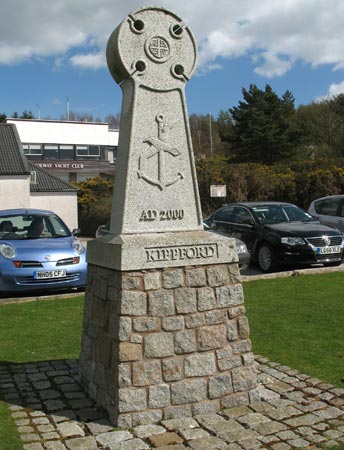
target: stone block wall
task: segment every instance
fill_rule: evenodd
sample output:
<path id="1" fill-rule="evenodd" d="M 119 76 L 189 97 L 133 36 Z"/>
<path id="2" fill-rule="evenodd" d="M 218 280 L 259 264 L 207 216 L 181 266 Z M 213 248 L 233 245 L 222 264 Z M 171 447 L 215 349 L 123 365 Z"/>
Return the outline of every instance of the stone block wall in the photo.
<path id="1" fill-rule="evenodd" d="M 132 427 L 140 424 L 155 423 L 162 419 L 184 417 L 213 412 L 225 407 L 248 404 L 254 396 L 256 377 L 243 296 L 242 287 L 237 278 L 237 264 L 219 264 L 219 265 L 147 270 L 132 272 L 120 272 L 93 265 L 89 265 L 88 284 L 85 297 L 84 328 L 80 361 L 82 381 L 90 396 L 107 410 L 113 423 L 122 427 Z"/>

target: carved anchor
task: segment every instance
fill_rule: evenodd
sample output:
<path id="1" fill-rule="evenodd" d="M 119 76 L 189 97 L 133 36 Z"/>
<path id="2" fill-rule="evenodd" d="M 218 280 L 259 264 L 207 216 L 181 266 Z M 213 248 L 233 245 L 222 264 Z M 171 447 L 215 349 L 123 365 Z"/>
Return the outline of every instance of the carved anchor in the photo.
<path id="1" fill-rule="evenodd" d="M 169 127 L 164 122 L 164 117 L 161 113 L 155 117 L 158 123 L 158 139 L 153 137 L 147 139 L 143 142 L 148 144 L 153 148 L 146 157 L 147 160 L 158 154 L 158 179 L 154 180 L 146 175 L 141 171 L 141 155 L 139 158 L 139 164 L 138 177 L 153 185 L 157 186 L 161 190 L 172 185 L 185 177 L 179 171 L 174 179 L 166 179 L 165 170 L 165 153 L 167 153 L 174 157 L 180 156 L 180 151 L 165 142 L 168 132 L 175 124 Z"/>

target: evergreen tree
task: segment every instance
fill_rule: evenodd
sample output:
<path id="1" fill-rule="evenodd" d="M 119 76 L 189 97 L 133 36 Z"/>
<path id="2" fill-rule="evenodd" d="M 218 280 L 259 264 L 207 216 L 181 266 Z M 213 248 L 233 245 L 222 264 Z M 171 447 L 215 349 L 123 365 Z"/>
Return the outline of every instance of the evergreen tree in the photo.
<path id="1" fill-rule="evenodd" d="M 240 101 L 238 106 L 228 109 L 233 121 L 233 127 L 232 131 L 227 138 L 230 143 L 235 154 L 236 161 L 241 162 L 259 162 L 267 164 L 271 164 L 290 157 L 299 140 L 299 134 L 294 117 L 295 113 L 294 104 L 294 98 L 290 92 L 286 91 L 280 99 L 268 84 L 263 92 L 255 85 L 250 85 L 250 90 L 242 89 L 244 101 Z"/>
<path id="2" fill-rule="evenodd" d="M 31 109 L 30 111 L 24 110 L 21 116 L 20 117 L 20 118 L 25 119 L 33 119 L 35 118 L 34 115 L 33 116 Z"/>

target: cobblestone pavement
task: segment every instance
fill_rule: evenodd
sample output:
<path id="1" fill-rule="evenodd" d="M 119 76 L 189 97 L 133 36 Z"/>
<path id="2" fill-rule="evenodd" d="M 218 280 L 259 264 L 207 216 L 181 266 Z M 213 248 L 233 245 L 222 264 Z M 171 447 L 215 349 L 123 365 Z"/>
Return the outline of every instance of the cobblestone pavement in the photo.
<path id="1" fill-rule="evenodd" d="M 23 442 L 23 450 L 140 450 L 156 448 L 160 450 L 206 450 L 271 448 L 275 450 L 285 450 L 311 446 L 312 450 L 322 447 L 332 447 L 344 443 L 344 389 L 340 389 L 256 355 L 260 400 L 248 406 L 235 406 L 215 414 L 200 415 L 193 418 L 165 419 L 158 425 L 138 425 L 130 430 L 114 429 L 103 412 L 96 409 L 93 402 L 87 398 L 78 383 L 78 362 L 74 360 L 53 361 L 28 364 L 8 364 L 0 366 L 0 386 L 3 398 L 8 404 Z"/>

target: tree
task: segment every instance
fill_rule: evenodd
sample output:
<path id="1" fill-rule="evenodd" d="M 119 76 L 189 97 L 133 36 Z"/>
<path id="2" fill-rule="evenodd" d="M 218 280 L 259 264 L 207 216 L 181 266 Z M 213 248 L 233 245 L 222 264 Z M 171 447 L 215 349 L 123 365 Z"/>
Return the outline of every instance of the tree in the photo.
<path id="1" fill-rule="evenodd" d="M 5 113 L 0 113 L 0 123 L 5 122 L 7 117 Z"/>
<path id="2" fill-rule="evenodd" d="M 344 118 L 344 94 L 342 93 L 327 100 L 327 102 L 332 110 L 334 112 Z"/>
<path id="3" fill-rule="evenodd" d="M 217 120 L 217 125 L 219 133 L 219 135 L 222 141 L 224 141 L 228 142 L 232 139 L 233 135 L 233 121 L 230 113 L 227 111 L 220 110 Z"/>
<path id="4" fill-rule="evenodd" d="M 20 116 L 17 111 L 12 114 L 12 118 L 30 119 L 35 119 L 34 114 L 33 116 L 31 109 L 30 111 L 24 110 Z"/>
<path id="5" fill-rule="evenodd" d="M 105 123 L 106 121 L 109 125 L 109 128 L 114 129 L 119 129 L 120 123 L 120 114 L 118 114 L 114 115 L 110 114 L 105 117 Z"/>
<path id="6" fill-rule="evenodd" d="M 25 119 L 35 119 L 34 114 L 33 116 L 31 109 L 30 111 L 24 110 L 21 116 L 20 117 L 20 118 Z"/>
<path id="7" fill-rule="evenodd" d="M 89 122 L 102 122 L 101 118 L 97 117 L 95 117 L 91 114 L 87 113 L 76 113 L 72 111 L 70 111 L 68 115 L 69 116 L 65 115 L 60 116 L 60 120 L 70 121 Z"/>
<path id="8" fill-rule="evenodd" d="M 100 177 L 96 177 L 80 182 L 72 182 L 78 189 L 78 217 L 79 225 L 84 235 L 91 236 L 95 235 L 96 228 L 100 225 L 108 223 L 110 219 L 111 212 L 113 185 L 113 179 L 107 179 Z"/>
<path id="9" fill-rule="evenodd" d="M 343 156 L 344 142 L 344 111 L 343 104 L 344 96 L 341 98 L 336 98 L 329 100 L 325 99 L 319 102 L 304 106 L 300 106 L 296 113 L 296 119 L 302 132 L 303 152 L 311 158 L 316 158 L 320 156 L 332 157 Z"/>
<path id="10" fill-rule="evenodd" d="M 291 156 L 296 145 L 299 143 L 300 135 L 294 119 L 295 112 L 294 105 L 294 98 L 290 92 L 286 91 L 280 99 L 268 84 L 263 92 L 255 85 L 250 85 L 249 91 L 244 88 L 242 89 L 244 101 L 240 101 L 238 106 L 228 109 L 233 122 L 233 129 L 225 138 L 230 143 L 235 154 L 235 158 L 237 162 L 259 162 L 267 164 L 271 164 L 287 158 Z"/>
<path id="11" fill-rule="evenodd" d="M 208 115 L 202 115 L 192 114 L 189 118 L 190 129 L 194 153 L 196 159 L 206 158 L 210 158 L 222 153 L 222 146 L 217 127 L 217 123 L 210 114 Z"/>

